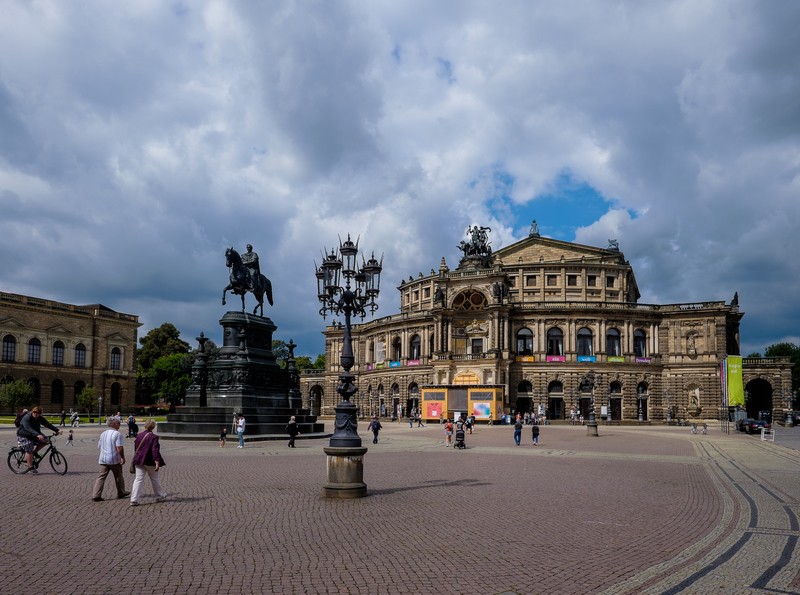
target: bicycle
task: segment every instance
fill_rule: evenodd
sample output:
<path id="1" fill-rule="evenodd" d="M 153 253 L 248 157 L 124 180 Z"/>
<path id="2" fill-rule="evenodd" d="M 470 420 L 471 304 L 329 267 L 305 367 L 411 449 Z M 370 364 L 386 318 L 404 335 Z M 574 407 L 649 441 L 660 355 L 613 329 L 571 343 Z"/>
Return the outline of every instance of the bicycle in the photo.
<path id="1" fill-rule="evenodd" d="M 47 438 L 47 447 L 41 451 L 33 453 L 33 469 L 37 469 L 41 461 L 49 454 L 49 462 L 52 468 L 57 474 L 65 475 L 69 466 L 63 454 L 59 452 L 53 439 L 55 435 L 49 435 Z M 16 474 L 23 474 L 28 472 L 28 468 L 25 460 L 25 451 L 20 445 L 12 448 L 8 455 L 7 463 L 12 472 Z"/>

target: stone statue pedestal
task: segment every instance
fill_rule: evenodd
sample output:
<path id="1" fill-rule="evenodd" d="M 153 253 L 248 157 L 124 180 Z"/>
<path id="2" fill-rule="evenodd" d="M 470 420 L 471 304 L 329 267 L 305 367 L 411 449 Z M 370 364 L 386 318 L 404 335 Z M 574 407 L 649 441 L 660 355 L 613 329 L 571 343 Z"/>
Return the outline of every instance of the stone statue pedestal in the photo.
<path id="1" fill-rule="evenodd" d="M 295 416 L 302 438 L 324 437 L 324 427 L 308 410 L 302 408 L 299 385 L 286 369 L 281 369 L 272 350 L 273 333 L 277 327 L 269 318 L 229 310 L 219 321 L 223 331 L 223 343 L 217 360 L 193 368 L 193 383 L 186 391 L 185 404 L 167 416 L 167 421 L 159 423 L 159 436 L 169 439 L 217 440 L 222 426 L 229 428 L 233 436 L 232 420 L 234 413 L 243 414 L 246 420 L 246 439 L 271 440 L 286 440 L 285 427 L 291 416 Z"/>
<path id="2" fill-rule="evenodd" d="M 327 456 L 327 480 L 323 485 L 323 495 L 328 498 L 337 499 L 353 499 L 367 496 L 367 487 L 363 480 L 363 455 L 369 450 L 365 447 L 324 447 L 324 451 Z"/>

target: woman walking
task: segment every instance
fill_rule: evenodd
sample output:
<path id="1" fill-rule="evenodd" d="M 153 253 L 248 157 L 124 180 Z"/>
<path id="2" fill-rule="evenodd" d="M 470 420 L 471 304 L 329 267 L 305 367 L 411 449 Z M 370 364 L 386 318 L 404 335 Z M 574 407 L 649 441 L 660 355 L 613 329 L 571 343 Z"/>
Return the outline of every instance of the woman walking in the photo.
<path id="1" fill-rule="evenodd" d="M 159 476 L 159 469 L 166 465 L 160 452 L 159 438 L 153 431 L 156 426 L 155 420 L 149 419 L 145 425 L 145 431 L 137 436 L 134 443 L 135 451 L 132 463 L 135 468 L 135 479 L 131 491 L 130 506 L 137 506 L 139 502 L 139 497 L 145 475 L 149 476 L 157 503 L 167 498 L 167 492 L 162 488 Z"/>

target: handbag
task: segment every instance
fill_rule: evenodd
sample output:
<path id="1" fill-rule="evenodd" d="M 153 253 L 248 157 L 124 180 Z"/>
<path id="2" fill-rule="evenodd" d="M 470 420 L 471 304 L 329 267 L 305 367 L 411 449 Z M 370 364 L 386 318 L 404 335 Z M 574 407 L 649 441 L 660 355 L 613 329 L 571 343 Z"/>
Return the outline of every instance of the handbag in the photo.
<path id="1" fill-rule="evenodd" d="M 136 470 L 135 471 L 135 466 L 132 460 L 129 467 L 129 471 L 131 474 L 135 474 Z"/>

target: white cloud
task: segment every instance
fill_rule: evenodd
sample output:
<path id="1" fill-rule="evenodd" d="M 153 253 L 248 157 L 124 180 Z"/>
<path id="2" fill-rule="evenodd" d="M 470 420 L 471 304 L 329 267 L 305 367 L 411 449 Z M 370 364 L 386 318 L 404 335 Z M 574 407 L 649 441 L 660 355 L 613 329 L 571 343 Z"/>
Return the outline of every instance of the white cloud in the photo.
<path id="1" fill-rule="evenodd" d="M 791 298 L 800 291 L 797 230 L 800 145 L 799 5 L 788 2 L 673 1 L 654 4 L 585 1 L 573 3 L 274 2 L 136 3 L 125 5 L 6 1 L 0 31 L 0 239 L 2 289 L 80 303 L 97 302 L 141 316 L 146 328 L 171 320 L 191 339 L 201 330 L 213 337 L 223 308 L 219 302 L 227 278 L 223 248 L 253 243 L 277 291 L 271 318 L 311 355 L 323 350 L 312 260 L 340 234 L 362 235 L 362 246 L 385 254 L 385 278 L 380 315 L 397 312 L 396 282 L 437 267 L 443 255 L 455 267 L 464 228 L 472 222 L 491 226 L 494 248 L 513 242 L 514 214 L 568 171 L 610 200 L 609 212 L 567 239 L 602 246 L 614 236 L 634 265 L 645 300 L 656 302 L 730 298 L 738 289 L 745 316 L 743 334 L 746 352 L 797 334 L 799 313 Z M 501 189 L 510 193 L 501 217 L 494 201 Z M 514 181 L 505 188 L 492 176 L 500 170 Z"/>

